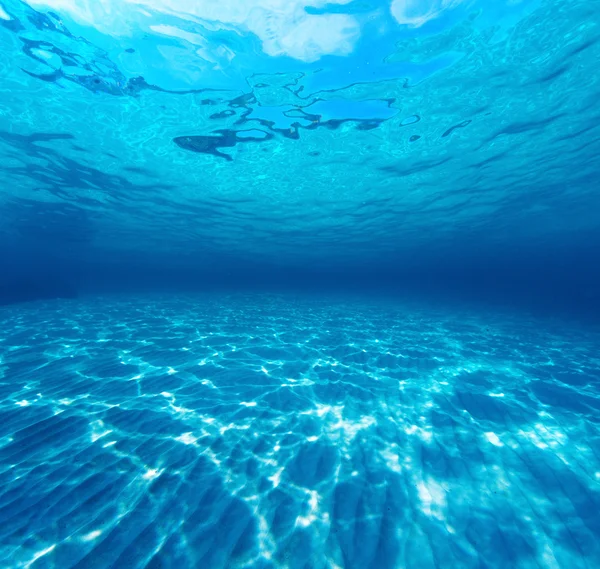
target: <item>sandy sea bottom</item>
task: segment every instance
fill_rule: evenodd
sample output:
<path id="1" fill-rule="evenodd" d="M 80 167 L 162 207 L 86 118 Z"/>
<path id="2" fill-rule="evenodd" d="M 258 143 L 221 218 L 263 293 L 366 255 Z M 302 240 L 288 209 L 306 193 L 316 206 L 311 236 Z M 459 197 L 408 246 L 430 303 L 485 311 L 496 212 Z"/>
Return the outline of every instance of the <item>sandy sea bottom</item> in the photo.
<path id="1" fill-rule="evenodd" d="M 600 568 L 600 334 L 574 325 L 498 313 L 393 302 L 368 303 L 346 298 L 232 295 L 228 296 L 110 297 L 36 303 L 0 308 L 0 566 L 5 567 L 60 568 L 106 568 L 472 569 L 494 568 L 569 569 Z"/>

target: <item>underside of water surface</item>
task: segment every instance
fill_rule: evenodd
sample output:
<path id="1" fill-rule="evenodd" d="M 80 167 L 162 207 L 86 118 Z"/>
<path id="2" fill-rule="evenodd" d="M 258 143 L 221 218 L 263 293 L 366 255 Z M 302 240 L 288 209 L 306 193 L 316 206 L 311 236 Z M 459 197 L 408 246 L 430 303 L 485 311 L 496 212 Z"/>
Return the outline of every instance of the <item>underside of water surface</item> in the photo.
<path id="1" fill-rule="evenodd" d="M 600 2 L 590 0 L 0 0 L 0 569 L 599 569 L 600 555 Z"/>

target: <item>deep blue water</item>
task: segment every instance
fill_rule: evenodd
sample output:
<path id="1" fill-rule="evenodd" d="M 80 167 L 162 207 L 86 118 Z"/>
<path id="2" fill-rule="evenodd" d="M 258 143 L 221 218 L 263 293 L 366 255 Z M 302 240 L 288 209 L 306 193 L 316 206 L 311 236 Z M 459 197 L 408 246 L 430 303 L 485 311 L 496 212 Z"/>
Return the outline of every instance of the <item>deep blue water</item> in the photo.
<path id="1" fill-rule="evenodd" d="M 0 0 L 0 568 L 107 569 L 599 569 L 600 565 L 600 2 L 590 0 Z"/>

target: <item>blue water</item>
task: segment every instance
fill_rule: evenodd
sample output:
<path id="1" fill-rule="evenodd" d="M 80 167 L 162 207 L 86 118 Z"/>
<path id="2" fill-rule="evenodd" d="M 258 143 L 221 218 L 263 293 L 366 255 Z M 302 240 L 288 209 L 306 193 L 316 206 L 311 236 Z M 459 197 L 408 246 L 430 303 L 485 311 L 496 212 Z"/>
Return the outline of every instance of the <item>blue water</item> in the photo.
<path id="1" fill-rule="evenodd" d="M 600 405 L 598 377 L 600 334 L 552 326 L 553 321 L 532 321 L 457 308 L 451 311 L 417 303 L 393 303 L 296 296 L 210 295 L 122 297 L 40 303 L 36 306 L 10 308 L 2 315 L 2 357 L 0 553 L 7 567 L 183 567 L 514 568 L 597 567 L 600 562 Z"/>
<path id="2" fill-rule="evenodd" d="M 107 569 L 594 569 L 600 568 L 600 37 L 600 2 L 588 0 L 0 0 L 0 568 Z"/>

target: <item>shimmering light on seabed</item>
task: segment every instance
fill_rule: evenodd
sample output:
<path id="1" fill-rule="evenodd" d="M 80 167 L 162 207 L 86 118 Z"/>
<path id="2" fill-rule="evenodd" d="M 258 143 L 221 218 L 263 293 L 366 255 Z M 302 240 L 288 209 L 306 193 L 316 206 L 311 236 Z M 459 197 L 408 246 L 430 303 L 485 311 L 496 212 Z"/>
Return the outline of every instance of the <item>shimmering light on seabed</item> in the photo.
<path id="1" fill-rule="evenodd" d="M 410 306 L 268 296 L 132 298 L 48 302 L 4 309 L 0 314 L 0 553 L 1 567 L 106 568 L 110 567 L 427 569 L 432 568 L 600 568 L 600 408 L 598 334 L 556 322 Z"/>

